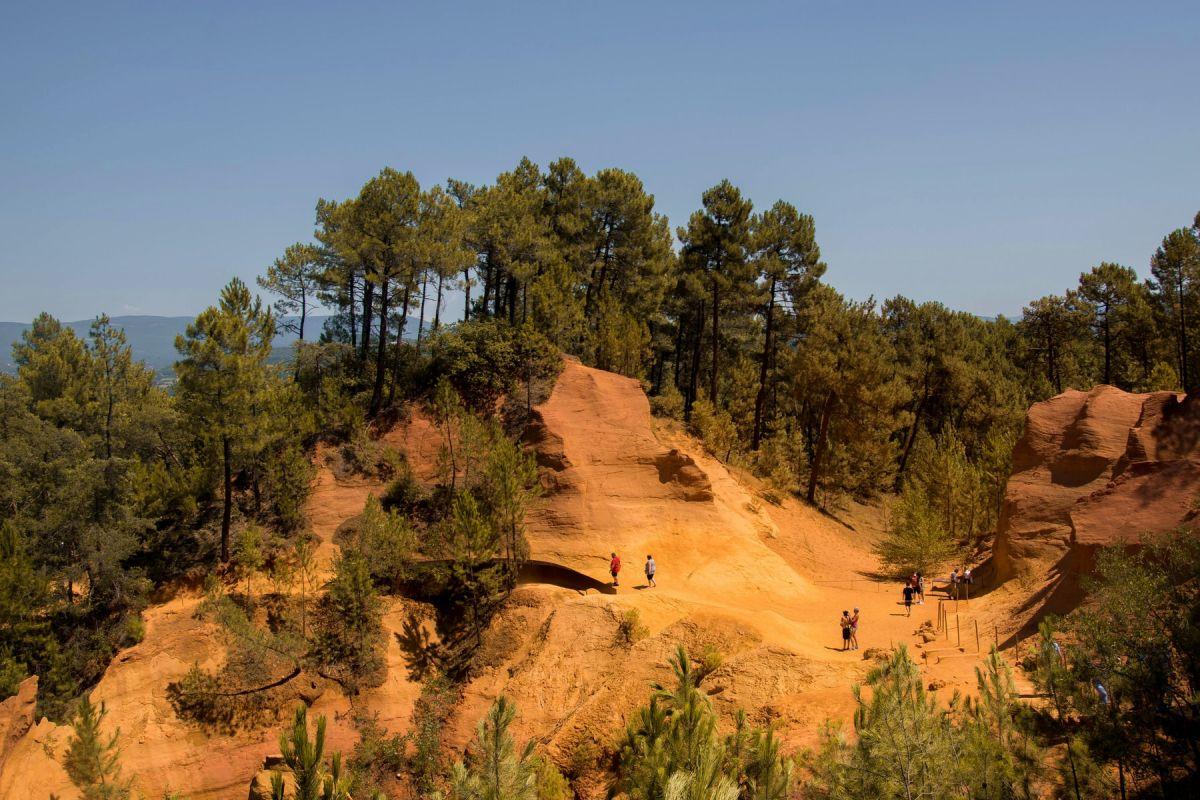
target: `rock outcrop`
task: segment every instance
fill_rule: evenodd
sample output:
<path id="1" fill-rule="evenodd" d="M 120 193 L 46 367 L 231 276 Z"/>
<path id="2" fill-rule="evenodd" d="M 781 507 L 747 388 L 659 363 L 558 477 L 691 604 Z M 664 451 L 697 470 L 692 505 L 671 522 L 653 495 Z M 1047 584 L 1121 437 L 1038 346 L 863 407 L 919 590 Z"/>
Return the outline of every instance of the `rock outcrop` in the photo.
<path id="1" fill-rule="evenodd" d="M 38 680 L 37 676 L 31 676 L 24 680 L 18 687 L 16 694 L 0 702 L 0 769 L 1 771 L 9 754 L 18 742 L 33 726 L 36 707 Z"/>
<path id="2" fill-rule="evenodd" d="M 1200 396 L 1186 397 L 1170 392 L 1138 394 L 1103 385 L 1086 392 L 1071 390 L 1033 406 L 1027 414 L 1025 432 L 1013 451 L 1013 469 L 1004 499 L 994 552 L 995 577 L 1001 581 L 1014 576 L 1050 573 L 1055 582 L 1077 584 L 1077 577 L 1091 570 L 1097 548 L 1118 543 L 1137 544 L 1148 534 L 1175 529 L 1192 520 L 1194 500 L 1200 491 Z"/>

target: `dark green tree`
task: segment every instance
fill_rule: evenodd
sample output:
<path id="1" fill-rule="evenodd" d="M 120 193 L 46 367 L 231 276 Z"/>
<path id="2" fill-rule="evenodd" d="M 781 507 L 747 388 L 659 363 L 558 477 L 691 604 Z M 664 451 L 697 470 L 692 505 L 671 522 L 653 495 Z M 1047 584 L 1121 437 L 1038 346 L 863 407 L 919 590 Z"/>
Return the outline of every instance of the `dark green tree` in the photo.
<path id="1" fill-rule="evenodd" d="M 220 560 L 228 563 L 233 501 L 233 480 L 238 458 L 244 457 L 247 443 L 256 443 L 265 420 L 263 405 L 272 374 L 267 364 L 276 324 L 272 315 L 238 278 L 234 278 L 221 292 L 219 304 L 202 312 L 174 342 L 182 358 L 174 365 L 178 381 L 177 397 L 180 408 L 197 439 L 215 451 L 222 466 L 223 508 L 221 528 Z"/>

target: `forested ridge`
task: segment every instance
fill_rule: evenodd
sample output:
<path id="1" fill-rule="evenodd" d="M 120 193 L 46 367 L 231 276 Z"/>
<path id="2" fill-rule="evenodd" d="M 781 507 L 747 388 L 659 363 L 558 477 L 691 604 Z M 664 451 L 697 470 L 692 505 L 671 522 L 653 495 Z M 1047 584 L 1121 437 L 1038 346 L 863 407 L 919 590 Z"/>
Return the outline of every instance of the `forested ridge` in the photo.
<path id="1" fill-rule="evenodd" d="M 352 694 L 379 678 L 378 593 L 420 592 L 440 602 L 446 627 L 422 713 L 434 728 L 450 685 L 469 670 L 472 648 L 527 557 L 522 514 L 537 489 L 536 468 L 515 440 L 558 373 L 561 352 L 642 381 L 656 414 L 683 423 L 716 458 L 759 476 L 776 496 L 792 495 L 832 512 L 846 501 L 896 495 L 880 557 L 896 570 L 927 569 L 981 552 L 993 530 L 1025 408 L 1066 389 L 1106 383 L 1133 391 L 1194 390 L 1200 382 L 1200 219 L 1166 234 L 1142 277 L 1131 267 L 1107 262 L 1084 268 L 1076 287 L 1029 302 L 1019 319 L 986 320 L 933 302 L 850 300 L 833 289 L 837 271 L 822 260 L 816 220 L 785 200 L 758 208 L 729 180 L 709 188 L 686 223 L 673 228 L 636 175 L 613 167 L 589 175 L 567 157 L 541 168 L 527 159 L 482 187 L 455 180 L 423 188 L 411 173 L 385 168 L 351 198 L 317 200 L 313 240 L 287 246 L 259 280 L 266 302 L 235 278 L 176 340 L 175 385 L 163 389 L 103 314 L 84 337 L 42 313 L 12 350 L 17 373 L 0 379 L 0 698 L 29 676 L 39 675 L 39 711 L 57 720 L 79 717 L 85 733 L 103 711 L 76 705 L 118 650 L 143 636 L 140 612 L 152 599 L 185 584 L 206 590 L 204 613 L 224 626 L 235 658 L 216 674 L 197 669 L 172 690 L 177 712 L 216 730 L 261 723 L 275 713 L 268 690 L 310 669 Z M 1130 713 L 1162 737 L 1120 743 L 1088 694 L 1084 667 L 1068 675 L 1062 661 L 1035 665 L 1061 708 L 1012 732 L 1015 696 L 998 660 L 979 676 L 992 703 L 934 709 L 902 654 L 870 678 L 883 689 L 862 704 L 856 725 L 875 725 L 890 701 L 938 735 L 931 748 L 999 726 L 1000 765 L 1025 794 L 972 793 L 973 797 L 1029 796 L 1048 781 L 1032 740 L 1062 744 L 1105 786 L 1105 765 L 1139 770 L 1137 779 L 1161 788 L 1195 772 L 1195 746 L 1186 747 L 1178 726 L 1195 725 L 1195 702 L 1177 699 L 1158 716 L 1131 704 Z M 673 660 L 678 687 L 660 691 L 622 741 L 614 778 L 630 797 L 785 797 L 796 781 L 768 728 L 718 738 L 687 654 Z M 488 789 L 488 770 L 468 763 L 449 774 L 416 733 L 404 764 L 423 791 L 446 786 L 455 797 L 552 797 L 563 776 L 504 737 L 513 712 L 501 704 L 480 726 L 478 751 L 512 787 Z M 346 470 L 389 479 L 388 490 L 347 533 L 328 583 L 315 587 L 304 511 L 318 442 L 334 449 Z M 831 733 L 807 765 L 813 797 L 917 796 L 862 777 L 862 759 L 895 759 L 894 751 L 863 752 Z M 375 436 L 420 405 L 444 437 L 438 488 L 423 494 L 404 463 L 376 445 Z M 1129 700 L 1161 678 L 1176 693 L 1174 664 L 1188 662 L 1188 631 L 1169 631 L 1169 666 L 1127 686 Z M 1106 594 L 1107 616 L 1083 623 L 1080 647 L 1127 646 L 1105 621 L 1132 612 Z M 288 364 L 273 363 L 271 343 L 283 316 L 300 339 Z M 1196 553 L 1167 549 L 1150 553 L 1189 575 Z M 454 291 L 466 299 L 462 318 L 447 319 L 444 301 Z M 996 754 L 955 750 L 955 771 Z M 373 763 L 360 752 L 355 780 L 370 787 Z M 1071 759 L 1071 797 L 1089 796 Z M 927 778 L 942 787 L 967 779 L 953 771 Z M 1105 561 L 1112 576 L 1147 565 Z M 1193 595 L 1171 596 L 1173 610 L 1195 608 Z M 307 721 L 296 720 L 295 742 L 307 743 Z M 271 581 L 272 592 L 255 594 L 254 575 Z M 333 314 L 314 331 L 313 313 Z"/>

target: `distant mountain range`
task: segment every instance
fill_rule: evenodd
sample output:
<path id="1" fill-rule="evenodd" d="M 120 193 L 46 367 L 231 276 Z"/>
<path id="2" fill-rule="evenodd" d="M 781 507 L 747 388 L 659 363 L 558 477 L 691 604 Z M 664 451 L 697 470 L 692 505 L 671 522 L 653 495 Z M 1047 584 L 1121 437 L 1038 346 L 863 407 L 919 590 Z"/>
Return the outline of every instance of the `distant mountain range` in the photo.
<path id="1" fill-rule="evenodd" d="M 143 361 L 163 379 L 173 378 L 172 366 L 179 356 L 174 346 L 175 336 L 182 334 L 194 317 L 138 316 L 111 317 L 112 324 L 124 330 L 135 359 Z M 30 323 L 0 322 L 0 372 L 15 372 L 11 345 L 20 340 L 22 332 L 30 328 Z M 275 349 L 271 361 L 281 361 L 287 358 L 297 337 L 294 333 L 282 330 L 282 324 L 273 344 Z M 319 334 L 327 317 L 310 317 L 306 319 L 305 329 L 306 337 L 315 339 Z M 87 338 L 93 319 L 64 323 L 82 338 Z M 296 318 L 284 317 L 279 321 L 288 322 Z"/>

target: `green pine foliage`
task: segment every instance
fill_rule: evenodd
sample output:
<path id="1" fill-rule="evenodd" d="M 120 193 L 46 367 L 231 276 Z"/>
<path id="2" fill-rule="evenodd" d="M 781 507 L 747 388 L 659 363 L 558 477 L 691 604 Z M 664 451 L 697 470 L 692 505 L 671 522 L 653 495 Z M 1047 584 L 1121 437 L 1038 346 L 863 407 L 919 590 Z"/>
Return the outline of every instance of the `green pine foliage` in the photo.
<path id="1" fill-rule="evenodd" d="M 79 791 L 83 800 L 128 800 L 132 794 L 131 781 L 121 777 L 120 749 L 118 744 L 119 730 L 106 737 L 100 730 L 107 712 L 103 703 L 96 707 L 86 696 L 79 703 L 73 723 L 74 734 L 68 743 L 68 748 L 63 758 L 63 766 L 71 781 Z"/>
<path id="2" fill-rule="evenodd" d="M 614 789 L 634 800 L 690 800 L 695 797 L 707 800 L 783 800 L 789 796 L 792 788 L 792 763 L 781 752 L 773 731 L 766 729 L 747 730 L 743 715 L 733 733 L 722 737 L 717 730 L 717 716 L 701 684 L 707 672 L 693 664 L 681 646 L 671 658 L 674 687 L 656 687 L 648 705 L 639 708 L 618 742 Z"/>
<path id="3" fill-rule="evenodd" d="M 477 727 L 470 760 L 456 764 L 452 770 L 450 800 L 539 800 L 540 768 L 533 756 L 534 741 L 530 741 L 519 750 L 509 729 L 516 716 L 516 708 L 508 698 L 502 695 L 495 702 Z"/>

